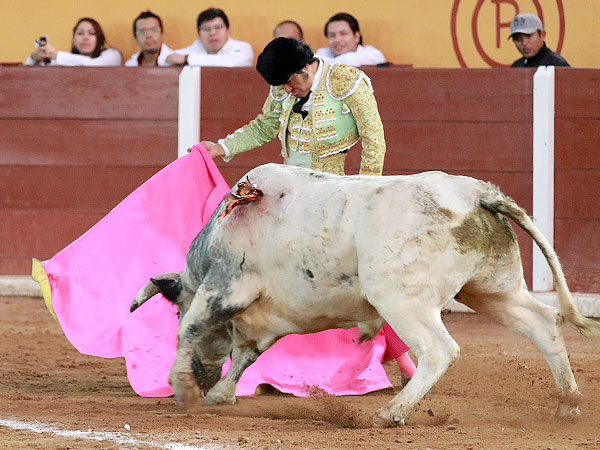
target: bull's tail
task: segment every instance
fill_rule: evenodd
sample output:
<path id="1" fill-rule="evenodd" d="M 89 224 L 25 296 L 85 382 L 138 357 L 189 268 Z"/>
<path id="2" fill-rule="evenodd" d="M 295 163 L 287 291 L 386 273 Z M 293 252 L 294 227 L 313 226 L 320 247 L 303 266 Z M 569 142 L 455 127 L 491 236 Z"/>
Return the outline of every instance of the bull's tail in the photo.
<path id="1" fill-rule="evenodd" d="M 548 263 L 552 272 L 554 280 L 554 285 L 558 295 L 561 312 L 574 326 L 580 334 L 586 337 L 600 337 L 600 322 L 586 318 L 579 311 L 574 303 L 556 252 L 545 237 L 535 225 L 524 209 L 519 206 L 513 199 L 503 194 L 499 189 L 494 186 L 483 194 L 479 202 L 481 207 L 491 212 L 501 214 L 511 219 L 523 229 L 536 243 L 542 252 Z"/>

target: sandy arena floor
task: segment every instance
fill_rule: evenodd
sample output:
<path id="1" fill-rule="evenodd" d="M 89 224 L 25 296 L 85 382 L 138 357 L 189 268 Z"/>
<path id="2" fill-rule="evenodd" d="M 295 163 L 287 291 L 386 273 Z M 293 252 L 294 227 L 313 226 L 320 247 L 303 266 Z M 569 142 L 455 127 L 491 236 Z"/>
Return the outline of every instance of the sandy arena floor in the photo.
<path id="1" fill-rule="evenodd" d="M 108 360 L 79 354 L 68 342 L 40 298 L 0 297 L 0 448 L 57 450 L 76 449 L 150 449 L 161 448 L 177 450 L 222 449 L 427 449 L 600 449 L 600 341 L 582 339 L 569 327 L 564 328 L 572 366 L 584 398 L 580 406 L 583 415 L 574 423 L 553 423 L 556 401 L 551 374 L 540 352 L 527 341 L 504 328 L 474 314 L 445 313 L 444 322 L 462 349 L 461 358 L 418 405 L 404 427 L 383 430 L 370 427 L 371 417 L 377 409 L 391 399 L 393 392 L 379 392 L 357 397 L 329 397 L 296 398 L 289 396 L 267 395 L 239 399 L 236 405 L 203 408 L 193 415 L 179 409 L 173 398 L 140 398 L 128 385 L 123 359 Z M 386 369 L 393 384 L 400 387 L 400 375 L 394 363 L 387 363 Z"/>

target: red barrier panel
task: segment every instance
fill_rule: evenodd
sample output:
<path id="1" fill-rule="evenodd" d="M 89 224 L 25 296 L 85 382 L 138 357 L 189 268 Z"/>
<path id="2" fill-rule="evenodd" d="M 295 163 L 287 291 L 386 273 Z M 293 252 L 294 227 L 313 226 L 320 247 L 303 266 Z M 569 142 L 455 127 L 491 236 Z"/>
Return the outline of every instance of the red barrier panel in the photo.
<path id="1" fill-rule="evenodd" d="M 0 274 L 25 274 L 31 271 L 31 257 L 49 258 L 88 229 L 134 189 L 177 156 L 178 68 L 131 68 L 1 67 L 0 72 L 0 234 Z"/>
<path id="2" fill-rule="evenodd" d="M 597 206 L 600 189 L 600 70 L 588 69 L 556 69 L 555 157 L 555 246 L 563 264 L 569 286 L 575 291 L 600 292 L 600 210 Z"/>

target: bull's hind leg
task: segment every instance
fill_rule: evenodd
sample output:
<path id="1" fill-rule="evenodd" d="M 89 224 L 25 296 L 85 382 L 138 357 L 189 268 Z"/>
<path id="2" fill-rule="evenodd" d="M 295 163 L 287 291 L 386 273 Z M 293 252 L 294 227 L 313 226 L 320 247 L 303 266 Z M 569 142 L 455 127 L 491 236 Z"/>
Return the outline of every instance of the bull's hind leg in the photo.
<path id="1" fill-rule="evenodd" d="M 538 302 L 524 287 L 516 291 L 499 294 L 472 294 L 467 291 L 459 293 L 459 300 L 476 311 L 504 325 L 533 342 L 543 354 L 550 367 L 559 395 L 559 403 L 555 416 L 555 420 L 572 419 L 579 415 L 578 403 L 581 396 L 571 369 L 566 348 L 560 327 L 564 320 L 562 314 L 555 308 Z"/>
<path id="2" fill-rule="evenodd" d="M 225 376 L 218 381 L 210 390 L 207 394 L 203 402 L 205 404 L 230 403 L 234 403 L 237 385 L 244 371 L 260 356 L 261 352 L 254 341 L 247 341 L 235 336 L 236 332 L 235 327 L 233 330 L 234 337 L 233 344 L 233 349 L 231 355 L 231 365 Z"/>
<path id="3" fill-rule="evenodd" d="M 231 357 L 231 365 L 226 375 L 217 382 L 208 392 L 202 403 L 208 405 L 223 403 L 235 403 L 236 399 L 235 394 L 238 382 L 245 369 L 249 367 L 256 360 L 260 354 L 256 348 L 242 349 L 234 347 Z"/>
<path id="4" fill-rule="evenodd" d="M 417 369 L 408 384 L 385 406 L 378 410 L 374 419 L 374 425 L 380 427 L 386 427 L 405 423 L 405 419 L 417 403 L 432 387 L 446 371 L 450 365 L 458 359 L 460 352 L 459 346 L 450 335 L 442 322 L 438 302 L 431 302 L 432 296 L 416 296 L 409 299 L 397 296 L 390 301 L 370 301 L 401 339 L 407 344 L 418 359 Z"/>

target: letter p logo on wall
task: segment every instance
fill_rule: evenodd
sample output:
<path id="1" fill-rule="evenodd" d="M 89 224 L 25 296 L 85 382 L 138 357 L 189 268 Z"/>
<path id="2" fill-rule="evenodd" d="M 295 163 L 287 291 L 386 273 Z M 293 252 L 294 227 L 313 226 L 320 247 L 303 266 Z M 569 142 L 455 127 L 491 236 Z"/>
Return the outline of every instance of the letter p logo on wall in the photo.
<path id="1" fill-rule="evenodd" d="M 507 39 L 510 34 L 510 24 L 515 15 L 522 13 L 531 13 L 537 15 L 542 22 L 547 33 L 546 40 L 549 47 L 560 53 L 564 41 L 565 25 L 564 8 L 561 0 L 454 0 L 450 23 L 453 47 L 460 67 L 508 67 L 519 56 L 511 40 Z"/>

